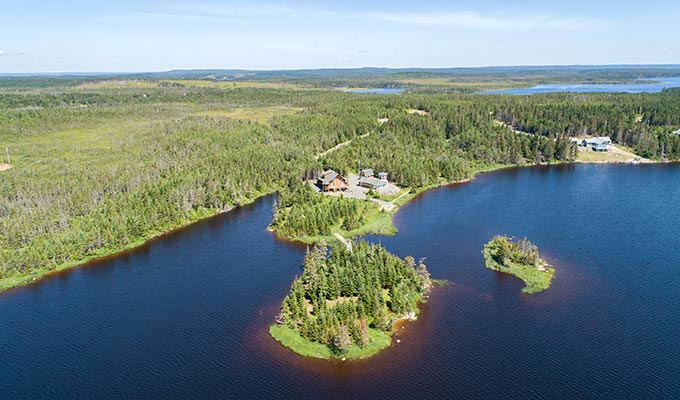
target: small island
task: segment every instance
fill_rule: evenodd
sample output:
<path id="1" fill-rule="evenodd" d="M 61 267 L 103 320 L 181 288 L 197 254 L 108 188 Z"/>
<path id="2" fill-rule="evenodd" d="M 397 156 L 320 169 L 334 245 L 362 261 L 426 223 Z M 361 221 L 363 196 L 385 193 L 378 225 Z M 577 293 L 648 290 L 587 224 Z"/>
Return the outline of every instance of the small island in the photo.
<path id="1" fill-rule="evenodd" d="M 270 327 L 270 335 L 285 346 L 303 356 L 327 359 L 356 359 L 369 357 L 392 344 L 391 336 L 393 324 L 399 319 L 415 319 L 418 312 L 418 304 L 424 301 L 431 289 L 432 283 L 428 270 L 422 262 L 416 263 L 413 257 L 399 258 L 378 245 L 369 244 L 363 241 L 354 245 L 352 251 L 341 246 L 332 249 L 329 255 L 325 245 L 317 245 L 305 255 L 303 275 L 293 282 L 290 292 L 285 298 L 277 322 Z"/>
<path id="2" fill-rule="evenodd" d="M 486 267 L 496 271 L 513 275 L 524 281 L 526 286 L 522 289 L 522 293 L 531 294 L 540 292 L 549 288 L 555 272 L 539 255 L 537 246 L 525 238 L 520 240 L 514 241 L 510 238 L 506 236 L 495 236 L 492 240 L 485 245 L 482 252 L 484 256 Z"/>

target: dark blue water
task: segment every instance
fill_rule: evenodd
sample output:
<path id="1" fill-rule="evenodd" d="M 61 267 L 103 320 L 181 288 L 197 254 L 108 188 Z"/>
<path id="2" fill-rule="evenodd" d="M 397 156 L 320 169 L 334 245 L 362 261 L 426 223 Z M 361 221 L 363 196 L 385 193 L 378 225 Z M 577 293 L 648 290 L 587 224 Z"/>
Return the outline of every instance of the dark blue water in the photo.
<path id="1" fill-rule="evenodd" d="M 540 85 L 529 88 L 524 88 L 497 90 L 482 92 L 486 94 L 505 94 L 522 95 L 561 92 L 574 92 L 579 93 L 602 92 L 614 93 L 618 92 L 631 93 L 660 93 L 663 89 L 680 87 L 680 77 L 671 77 L 669 78 L 654 78 L 649 80 L 658 81 L 660 83 L 651 83 L 647 84 L 643 83 L 621 84 L 550 84 Z"/>
<path id="2" fill-rule="evenodd" d="M 357 89 L 348 88 L 342 90 L 349 93 L 372 94 L 388 94 L 395 95 L 402 94 L 407 88 L 375 88 Z"/>
<path id="3" fill-rule="evenodd" d="M 400 342 L 370 360 L 349 363 L 308 360 L 290 353 L 268 337 L 267 328 L 299 268 L 305 248 L 274 239 L 265 229 L 270 221 L 273 197 L 170 235 L 130 253 L 58 275 L 33 286 L 0 295 L 0 399 L 33 398 L 217 398 L 589 398 L 652 399 L 680 397 L 680 213 L 680 165 L 621 166 L 583 165 L 517 169 L 481 175 L 472 183 L 433 190 L 409 203 L 394 217 L 400 233 L 393 237 L 371 237 L 399 255 L 424 256 L 433 276 L 450 280 L 452 284 L 436 291 L 418 319 L 398 334 Z M 531 238 L 558 270 L 552 288 L 540 295 L 522 295 L 520 281 L 485 269 L 480 250 L 489 237 L 500 233 Z"/>

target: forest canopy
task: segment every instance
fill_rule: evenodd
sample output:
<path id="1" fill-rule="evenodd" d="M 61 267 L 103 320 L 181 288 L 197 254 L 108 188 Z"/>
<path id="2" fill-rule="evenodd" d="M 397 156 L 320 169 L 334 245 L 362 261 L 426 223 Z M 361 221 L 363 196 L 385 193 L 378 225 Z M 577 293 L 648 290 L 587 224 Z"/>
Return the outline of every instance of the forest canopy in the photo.
<path id="1" fill-rule="evenodd" d="M 418 263 L 411 257 L 400 259 L 378 245 L 374 245 L 361 241 L 350 251 L 341 246 L 332 249 L 329 255 L 326 247 L 322 245 L 316 246 L 304 256 L 304 273 L 292 283 L 290 292 L 283 301 L 278 322 L 296 333 L 307 341 L 323 345 L 335 356 L 345 356 L 349 353 L 365 356 L 369 355 L 364 350 L 371 352 L 380 350 L 371 345 L 374 340 L 381 340 L 381 332 L 390 332 L 394 321 L 408 314 L 418 312 L 418 305 L 429 292 L 432 284 L 429 273 L 423 261 Z M 281 340 L 277 334 L 281 330 L 274 328 L 274 337 Z M 284 345 L 290 345 L 284 335 Z"/>

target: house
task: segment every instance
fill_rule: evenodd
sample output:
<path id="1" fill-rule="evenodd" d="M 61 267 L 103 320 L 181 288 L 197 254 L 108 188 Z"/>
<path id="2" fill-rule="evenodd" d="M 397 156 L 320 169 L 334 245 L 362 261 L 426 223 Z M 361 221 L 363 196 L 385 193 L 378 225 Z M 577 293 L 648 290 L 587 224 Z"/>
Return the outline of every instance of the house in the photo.
<path id="1" fill-rule="evenodd" d="M 601 151 L 605 152 L 608 151 L 609 147 L 612 143 L 611 139 L 608 137 L 595 137 L 593 138 L 589 138 L 581 140 L 581 146 L 590 148 L 594 151 Z"/>
<path id="2" fill-rule="evenodd" d="M 370 169 L 366 169 L 360 170 L 359 175 L 359 177 L 369 178 L 374 177 L 374 173 L 372 169 L 368 168 Z"/>
<path id="3" fill-rule="evenodd" d="M 378 178 L 383 181 L 387 182 L 388 179 L 387 178 L 388 174 L 385 172 L 381 172 L 379 173 L 378 174 Z"/>
<path id="4" fill-rule="evenodd" d="M 673 132 L 672 133 L 676 135 L 680 136 L 680 129 L 677 130 Z"/>
<path id="5" fill-rule="evenodd" d="M 332 170 L 327 170 L 322 173 L 318 180 L 318 185 L 323 192 L 332 192 L 343 191 L 349 188 L 349 184 L 345 177 Z"/>

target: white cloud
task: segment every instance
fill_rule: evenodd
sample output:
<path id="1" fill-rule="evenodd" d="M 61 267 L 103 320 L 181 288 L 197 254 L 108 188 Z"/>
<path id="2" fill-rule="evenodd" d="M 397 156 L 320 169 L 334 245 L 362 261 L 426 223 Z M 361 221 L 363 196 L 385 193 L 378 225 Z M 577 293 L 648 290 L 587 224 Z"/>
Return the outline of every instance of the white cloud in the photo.
<path id="1" fill-rule="evenodd" d="M 8 52 L 1 50 L 0 50 L 0 56 L 22 56 L 26 54 L 26 53 L 27 52 L 23 51 Z"/>
<path id="2" fill-rule="evenodd" d="M 162 8 L 160 12 L 154 13 L 145 13 L 142 15 L 150 15 L 162 18 L 192 20 L 217 19 L 233 17 L 276 16 L 282 17 L 289 16 L 296 16 L 300 15 L 297 10 L 284 6 L 272 3 L 260 2 L 252 2 L 240 1 L 228 5 L 216 3 L 197 3 L 188 5 L 182 4 L 170 4 Z"/>
<path id="3" fill-rule="evenodd" d="M 243 3 L 232 5 L 206 4 L 202 4 L 190 6 L 190 9 L 195 10 L 201 14 L 204 14 L 214 16 L 234 16 L 257 15 L 268 15 L 291 16 L 299 15 L 297 11 L 290 8 L 280 6 L 272 4 L 254 2 L 252 3 Z"/>
<path id="4" fill-rule="evenodd" d="M 559 17 L 548 15 L 504 15 L 500 14 L 486 15 L 472 11 L 463 11 L 459 12 L 439 13 L 367 13 L 367 17 L 376 20 L 402 24 L 425 26 L 443 26 L 472 29 L 489 30 L 528 30 L 541 29 L 564 30 L 591 29 L 608 25 L 607 21 L 595 18 L 575 17 Z"/>
<path id="5" fill-rule="evenodd" d="M 255 18 L 259 17 L 292 18 L 298 17 L 311 18 L 323 18 L 349 20 L 370 20 L 417 26 L 446 27 L 485 30 L 572 30 L 601 28 L 609 26 L 610 22 L 605 19 L 575 16 L 558 16 L 546 14 L 505 14 L 501 13 L 485 14 L 475 11 L 444 11 L 436 13 L 402 12 L 352 12 L 344 13 L 336 10 L 299 7 L 273 2 L 256 2 L 238 1 L 228 5 L 210 2 L 190 4 L 170 4 L 154 13 L 144 13 L 143 16 L 164 19 L 191 21 Z"/>

